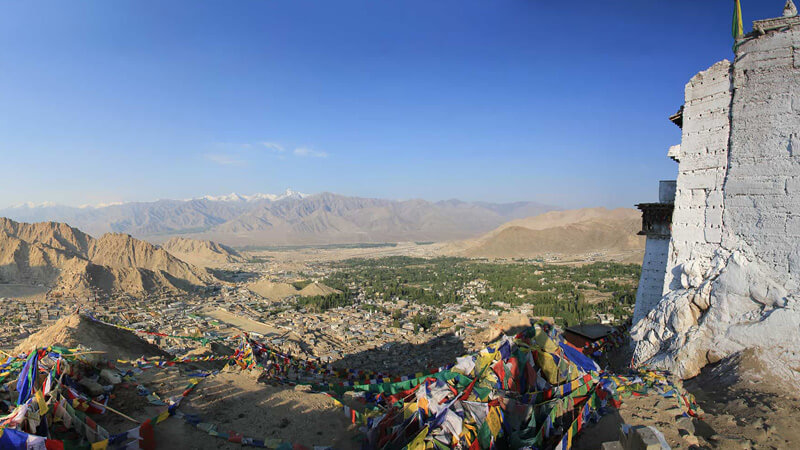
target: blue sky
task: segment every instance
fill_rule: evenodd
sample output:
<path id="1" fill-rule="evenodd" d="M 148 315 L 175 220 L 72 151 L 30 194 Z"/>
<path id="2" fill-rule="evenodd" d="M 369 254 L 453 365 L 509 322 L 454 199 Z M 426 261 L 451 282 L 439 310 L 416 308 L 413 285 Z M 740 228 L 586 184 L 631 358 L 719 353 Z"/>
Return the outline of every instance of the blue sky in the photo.
<path id="1" fill-rule="evenodd" d="M 0 207 L 27 201 L 72 204 L 196 197 L 207 194 L 277 192 L 289 187 L 308 193 L 326 191 L 371 197 L 504 201 L 533 200 L 567 207 L 628 206 L 657 198 L 657 180 L 675 178 L 676 165 L 665 156 L 669 146 L 680 142 L 680 130 L 666 119 L 682 104 L 684 85 L 693 74 L 731 56 L 732 0 L 667 0 L 542 1 L 538 0 L 190 1 L 60 1 L 0 1 L 0 152 L 4 169 L 0 178 Z M 780 16 L 784 0 L 742 0 L 746 30 L 752 20 Z"/>

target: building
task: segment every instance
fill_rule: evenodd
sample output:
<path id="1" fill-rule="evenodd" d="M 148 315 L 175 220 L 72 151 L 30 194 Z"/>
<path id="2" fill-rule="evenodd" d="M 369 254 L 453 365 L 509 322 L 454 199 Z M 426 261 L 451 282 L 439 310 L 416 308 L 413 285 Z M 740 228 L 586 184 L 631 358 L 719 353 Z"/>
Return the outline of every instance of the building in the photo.
<path id="1" fill-rule="evenodd" d="M 663 221 L 669 208 L 663 196 L 658 204 L 642 204 L 644 233 L 648 238 L 632 333 L 636 346 L 633 363 L 667 368 L 687 377 L 697 374 L 704 365 L 748 348 L 761 347 L 780 363 L 772 365 L 784 377 L 800 381 L 798 347 L 800 343 L 800 311 L 793 306 L 795 297 L 800 297 L 800 18 L 791 0 L 786 1 L 783 17 L 754 21 L 752 32 L 736 40 L 734 62 L 721 61 L 694 76 L 686 86 L 684 105 L 671 119 L 682 128 L 681 145 L 671 148 L 668 155 L 679 163 L 672 212 L 666 231 Z M 662 266 L 661 299 L 656 301 L 659 285 L 653 274 Z"/>
<path id="2" fill-rule="evenodd" d="M 564 339 L 577 348 L 582 349 L 587 345 L 591 345 L 604 338 L 612 334 L 615 330 L 611 326 L 600 324 L 590 324 L 586 325 L 579 325 L 565 328 L 563 334 Z"/>
<path id="3" fill-rule="evenodd" d="M 661 298 L 664 292 L 664 276 L 667 264 L 671 232 L 671 224 L 676 186 L 676 181 L 661 181 L 659 185 L 659 201 L 655 203 L 644 203 L 636 205 L 642 212 L 642 230 L 637 234 L 646 236 L 645 252 L 634 311 L 633 320 L 634 324 L 646 316 L 648 312 L 652 310 Z"/>

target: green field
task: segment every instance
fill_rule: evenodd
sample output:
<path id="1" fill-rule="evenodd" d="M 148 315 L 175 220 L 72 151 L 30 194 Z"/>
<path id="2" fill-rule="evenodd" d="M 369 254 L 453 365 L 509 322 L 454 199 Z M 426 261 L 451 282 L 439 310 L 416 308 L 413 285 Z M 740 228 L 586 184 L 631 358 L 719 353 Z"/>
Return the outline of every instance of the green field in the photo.
<path id="1" fill-rule="evenodd" d="M 494 302 L 503 302 L 513 306 L 531 304 L 536 315 L 556 317 L 563 323 L 583 322 L 599 313 L 609 313 L 620 319 L 630 314 L 641 269 L 638 265 L 600 262 L 579 266 L 545 264 L 533 262 L 495 263 L 459 258 L 442 258 L 428 259 L 397 256 L 375 259 L 351 259 L 331 264 L 334 272 L 322 282 L 344 293 L 337 295 L 305 298 L 302 305 L 316 310 L 348 304 L 357 293 L 364 292 L 367 299 L 385 300 L 400 299 L 433 306 L 451 303 L 466 303 L 469 296 L 475 298 L 471 301 L 485 308 L 503 309 Z"/>

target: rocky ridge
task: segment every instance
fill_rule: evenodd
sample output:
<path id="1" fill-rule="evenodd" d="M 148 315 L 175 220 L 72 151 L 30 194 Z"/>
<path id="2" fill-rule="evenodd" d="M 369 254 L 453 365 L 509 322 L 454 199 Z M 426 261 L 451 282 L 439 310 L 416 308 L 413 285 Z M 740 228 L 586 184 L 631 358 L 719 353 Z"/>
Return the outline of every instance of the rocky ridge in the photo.
<path id="1" fill-rule="evenodd" d="M 174 256 L 185 262 L 200 266 L 216 265 L 230 263 L 241 263 L 246 261 L 245 257 L 235 250 L 222 244 L 208 240 L 200 240 L 181 237 L 173 237 L 160 246 Z"/>
<path id="2" fill-rule="evenodd" d="M 532 202 L 520 202 L 501 204 L 452 200 L 432 202 L 417 199 L 403 201 L 345 196 L 331 193 L 304 195 L 272 196 L 267 195 L 207 197 L 188 200 L 160 200 L 153 202 L 134 202 L 97 207 L 77 208 L 54 205 L 14 207 L 0 210 L 0 214 L 21 221 L 53 220 L 67 222 L 91 233 L 121 232 L 156 241 L 177 235 L 201 239 L 210 239 L 230 245 L 258 245 L 268 241 L 272 245 L 291 245 L 374 242 L 424 241 L 471 237 L 487 231 L 512 219 L 530 216 L 556 208 Z"/>
<path id="3" fill-rule="evenodd" d="M 47 286 L 57 292 L 83 294 L 96 290 L 104 292 L 122 292 L 136 295 L 157 290 L 189 290 L 213 281 L 213 277 L 204 270 L 185 263 L 158 247 L 123 234 L 109 233 L 97 239 L 63 223 L 45 222 L 30 224 L 17 222 L 0 217 L 0 282 Z"/>

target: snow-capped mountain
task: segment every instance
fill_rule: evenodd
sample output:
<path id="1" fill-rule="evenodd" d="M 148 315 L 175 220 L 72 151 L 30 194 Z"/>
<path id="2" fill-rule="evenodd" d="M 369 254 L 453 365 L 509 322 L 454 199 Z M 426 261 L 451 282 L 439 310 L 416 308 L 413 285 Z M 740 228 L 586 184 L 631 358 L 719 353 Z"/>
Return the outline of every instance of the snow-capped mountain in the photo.
<path id="1" fill-rule="evenodd" d="M 0 210 L 0 215 L 19 221 L 30 222 L 52 221 L 65 222 L 94 235 L 110 232 L 127 233 L 137 237 L 160 241 L 166 237 L 180 235 L 214 240 L 231 245 L 315 244 L 365 242 L 432 241 L 467 238 L 482 234 L 512 219 L 527 217 L 557 208 L 532 202 L 499 204 L 453 200 L 434 202 L 419 200 L 404 201 L 351 197 L 328 193 L 309 195 L 288 189 L 280 195 L 268 194 L 206 196 L 187 200 L 164 200 L 78 207 L 55 205 L 28 205 Z"/>
<path id="2" fill-rule="evenodd" d="M 310 194 L 307 194 L 295 191 L 289 188 L 281 194 L 258 193 L 250 195 L 235 193 L 217 196 L 207 195 L 199 198 L 211 201 L 223 201 L 230 202 L 234 201 L 243 202 L 249 202 L 261 200 L 277 201 L 287 198 L 297 198 L 301 199 L 306 197 Z"/>

